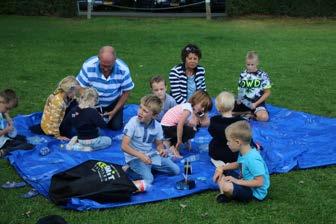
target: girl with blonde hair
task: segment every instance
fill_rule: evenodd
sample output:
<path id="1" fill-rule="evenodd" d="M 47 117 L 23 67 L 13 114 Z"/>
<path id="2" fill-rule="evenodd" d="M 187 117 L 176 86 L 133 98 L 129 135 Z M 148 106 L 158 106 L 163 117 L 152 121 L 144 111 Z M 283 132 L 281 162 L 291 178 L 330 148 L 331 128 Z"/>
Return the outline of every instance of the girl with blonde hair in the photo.
<path id="1" fill-rule="evenodd" d="M 54 92 L 48 97 L 45 104 L 41 122 L 41 128 L 44 134 L 51 135 L 55 137 L 60 140 L 69 140 L 69 135 L 63 127 L 62 122 L 65 116 L 67 108 L 73 103 L 75 98 L 76 92 L 80 87 L 78 82 L 74 76 L 67 76 L 59 82 L 58 86 Z"/>
<path id="2" fill-rule="evenodd" d="M 97 91 L 93 88 L 85 88 L 79 99 L 79 104 L 68 113 L 64 120 L 65 124 L 68 124 L 75 128 L 78 136 L 73 137 L 70 142 L 66 146 L 66 150 L 85 151 L 92 151 L 100 149 L 105 148 L 111 145 L 111 138 L 107 136 L 100 136 L 99 132 L 99 128 L 107 128 L 107 124 L 99 113 L 94 106 L 98 103 L 98 95 Z"/>

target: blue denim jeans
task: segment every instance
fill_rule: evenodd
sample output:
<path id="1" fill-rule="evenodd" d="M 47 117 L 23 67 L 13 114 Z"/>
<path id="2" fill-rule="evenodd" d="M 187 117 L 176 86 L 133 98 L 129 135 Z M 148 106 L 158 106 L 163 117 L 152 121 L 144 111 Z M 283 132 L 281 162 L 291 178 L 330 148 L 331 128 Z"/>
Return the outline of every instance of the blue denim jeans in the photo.
<path id="1" fill-rule="evenodd" d="M 92 139 L 83 140 L 79 139 L 77 143 L 72 147 L 74 147 L 73 150 L 80 151 L 92 151 L 102 149 L 110 146 L 112 142 L 111 138 L 106 136 L 99 136 L 99 137 Z"/>
<path id="2" fill-rule="evenodd" d="M 147 164 L 146 164 L 142 161 L 140 159 L 136 159 L 132 160 L 128 163 L 130 167 L 133 171 L 141 176 L 143 180 L 144 180 L 149 184 L 153 183 L 154 178 L 151 169 L 155 170 L 159 172 L 165 173 L 169 175 L 175 175 L 179 174 L 180 170 L 179 166 L 172 161 L 171 159 L 164 157 L 160 157 L 161 159 L 161 165 Z"/>

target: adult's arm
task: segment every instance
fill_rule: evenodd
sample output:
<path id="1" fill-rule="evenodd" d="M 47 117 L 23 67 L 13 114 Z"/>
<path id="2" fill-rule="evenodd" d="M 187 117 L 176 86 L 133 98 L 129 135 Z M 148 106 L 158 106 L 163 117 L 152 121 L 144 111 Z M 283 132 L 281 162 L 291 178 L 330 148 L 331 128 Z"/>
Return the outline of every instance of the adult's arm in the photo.
<path id="1" fill-rule="evenodd" d="M 172 96 L 175 100 L 177 104 L 185 103 L 187 99 L 183 98 L 180 86 L 180 80 L 179 75 L 175 67 L 170 71 L 169 78 L 170 86 L 171 90 L 171 94 Z"/>
<path id="2" fill-rule="evenodd" d="M 115 107 L 109 112 L 106 113 L 109 115 L 109 119 L 112 119 L 115 114 L 123 107 L 127 100 L 129 96 L 131 91 L 127 91 L 123 92 L 118 101 Z"/>

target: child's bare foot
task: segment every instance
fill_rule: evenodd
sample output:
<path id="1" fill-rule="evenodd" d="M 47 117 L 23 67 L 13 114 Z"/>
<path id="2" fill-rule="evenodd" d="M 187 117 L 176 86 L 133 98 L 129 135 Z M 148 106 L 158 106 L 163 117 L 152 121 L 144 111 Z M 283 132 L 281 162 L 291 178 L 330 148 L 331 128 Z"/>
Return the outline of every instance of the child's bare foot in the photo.
<path id="1" fill-rule="evenodd" d="M 170 150 L 172 153 L 174 157 L 178 158 L 182 158 L 182 157 L 179 152 L 178 149 L 176 149 L 173 145 L 172 147 L 171 145 Z"/>
<path id="2" fill-rule="evenodd" d="M 171 146 L 170 141 L 166 140 L 164 140 L 163 143 L 165 149 L 169 149 Z"/>

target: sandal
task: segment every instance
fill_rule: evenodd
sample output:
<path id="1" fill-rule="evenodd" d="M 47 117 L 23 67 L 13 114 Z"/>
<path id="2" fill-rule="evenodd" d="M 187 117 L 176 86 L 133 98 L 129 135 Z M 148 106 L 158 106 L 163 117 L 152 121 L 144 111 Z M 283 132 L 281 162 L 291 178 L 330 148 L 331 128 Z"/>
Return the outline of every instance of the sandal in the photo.
<path id="1" fill-rule="evenodd" d="M 32 189 L 26 193 L 22 194 L 21 197 L 27 199 L 32 198 L 38 195 L 40 193 L 35 189 L 34 188 Z"/>
<path id="2" fill-rule="evenodd" d="M 27 184 L 24 182 L 18 182 L 12 181 L 8 181 L 0 186 L 4 189 L 11 189 L 23 187 Z"/>

